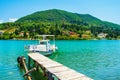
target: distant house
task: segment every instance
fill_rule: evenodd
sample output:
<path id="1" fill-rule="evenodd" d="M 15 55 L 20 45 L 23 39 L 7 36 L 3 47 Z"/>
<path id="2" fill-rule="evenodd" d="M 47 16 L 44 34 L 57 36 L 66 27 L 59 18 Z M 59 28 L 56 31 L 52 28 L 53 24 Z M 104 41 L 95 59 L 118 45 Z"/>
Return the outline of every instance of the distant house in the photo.
<path id="1" fill-rule="evenodd" d="M 24 31 L 20 32 L 19 36 L 23 36 L 22 37 L 24 36 L 24 32 L 22 32 Z"/>
<path id="2" fill-rule="evenodd" d="M 71 31 L 70 30 L 69 35 L 74 35 L 76 33 Z"/>
<path id="3" fill-rule="evenodd" d="M 66 34 L 65 30 L 64 32 L 63 30 L 62 34 Z"/>
<path id="4" fill-rule="evenodd" d="M 0 32 L 0 36 L 1 35 L 4 33 Z"/>
<path id="5" fill-rule="evenodd" d="M 91 35 L 87 34 L 82 34 L 81 37 L 82 35 L 82 39 L 91 39 L 92 38 Z"/>
<path id="6" fill-rule="evenodd" d="M 19 36 L 22 36 L 23 37 L 25 33 L 23 30 L 22 32 L 20 32 Z M 26 35 L 29 36 L 29 32 L 26 32 Z"/>
<path id="7" fill-rule="evenodd" d="M 84 32 L 87 34 L 91 34 L 91 32 L 92 31 L 88 30 Z"/>
<path id="8" fill-rule="evenodd" d="M 107 34 L 105 33 L 101 33 L 97 35 L 99 39 L 100 38 L 106 38 Z"/>
<path id="9" fill-rule="evenodd" d="M 4 32 L 5 31 L 0 31 L 0 35 L 2 35 Z"/>

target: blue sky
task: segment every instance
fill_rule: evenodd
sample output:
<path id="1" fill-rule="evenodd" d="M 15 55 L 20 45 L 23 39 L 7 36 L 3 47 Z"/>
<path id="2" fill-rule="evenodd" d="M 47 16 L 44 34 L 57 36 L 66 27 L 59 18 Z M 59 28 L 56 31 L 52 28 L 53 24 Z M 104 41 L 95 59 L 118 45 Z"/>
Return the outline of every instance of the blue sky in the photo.
<path id="1" fill-rule="evenodd" d="M 65 10 L 71 12 L 82 14 L 89 14 L 98 18 L 102 20 L 111 22 L 115 23 L 120 24 L 120 0 L 0 0 L 0 22 L 5 22 L 9 20 L 13 20 L 17 18 L 17 19 L 24 16 L 35 12 L 38 11 L 46 10 L 51 9 L 58 9 Z"/>

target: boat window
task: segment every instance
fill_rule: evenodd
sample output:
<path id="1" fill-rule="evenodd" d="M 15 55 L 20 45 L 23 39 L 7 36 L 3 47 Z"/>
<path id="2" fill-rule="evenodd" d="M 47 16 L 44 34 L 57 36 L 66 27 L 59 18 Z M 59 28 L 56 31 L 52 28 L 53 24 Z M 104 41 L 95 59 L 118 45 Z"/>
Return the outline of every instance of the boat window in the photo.
<path id="1" fill-rule="evenodd" d="M 47 44 L 47 42 L 40 42 L 41 46 L 43 44 Z"/>
<path id="2" fill-rule="evenodd" d="M 44 44 L 44 42 L 40 42 L 40 44 Z"/>

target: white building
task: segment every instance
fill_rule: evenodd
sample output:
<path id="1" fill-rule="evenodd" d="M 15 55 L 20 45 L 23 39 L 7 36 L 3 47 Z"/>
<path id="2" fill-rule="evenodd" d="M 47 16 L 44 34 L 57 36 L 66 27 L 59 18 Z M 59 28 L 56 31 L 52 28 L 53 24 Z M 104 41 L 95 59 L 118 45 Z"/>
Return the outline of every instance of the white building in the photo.
<path id="1" fill-rule="evenodd" d="M 107 34 L 105 33 L 101 33 L 97 35 L 99 39 L 100 38 L 106 38 Z"/>

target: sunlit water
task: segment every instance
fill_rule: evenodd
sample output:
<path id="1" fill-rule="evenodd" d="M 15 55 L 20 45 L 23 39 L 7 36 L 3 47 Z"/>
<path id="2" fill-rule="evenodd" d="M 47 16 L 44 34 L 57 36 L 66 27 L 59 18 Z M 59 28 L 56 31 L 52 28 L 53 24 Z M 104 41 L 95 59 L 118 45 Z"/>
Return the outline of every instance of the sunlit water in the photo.
<path id="1" fill-rule="evenodd" d="M 50 58 L 63 64 L 73 69 L 90 77 L 96 80 L 120 80 L 120 41 L 118 40 L 95 40 L 97 41 L 91 40 L 87 41 L 83 40 L 57 40 L 56 43 L 58 47 L 58 51 L 51 56 L 50 57 Z M 16 60 L 18 56 L 26 56 L 27 58 L 27 53 L 28 52 L 24 51 L 24 46 L 28 44 L 38 43 L 36 42 L 38 41 L 34 41 L 10 40 L 0 40 L 0 80 L 10 80 L 8 79 L 17 80 L 24 80 L 22 71 L 21 71 L 17 65 L 17 61 Z"/>

